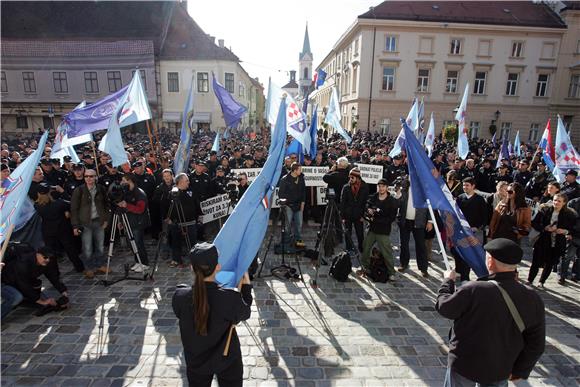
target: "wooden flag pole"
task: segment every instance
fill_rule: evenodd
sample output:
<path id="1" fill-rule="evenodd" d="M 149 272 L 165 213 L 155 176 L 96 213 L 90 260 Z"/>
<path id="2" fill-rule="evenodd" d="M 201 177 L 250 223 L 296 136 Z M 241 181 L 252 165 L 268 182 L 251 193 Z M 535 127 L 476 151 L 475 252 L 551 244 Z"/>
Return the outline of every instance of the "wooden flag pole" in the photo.
<path id="1" fill-rule="evenodd" d="M 3 262 L 5 252 L 6 252 L 9 242 L 15 226 L 13 224 L 11 225 L 10 225 L 5 238 L 4 242 L 0 251 L 0 262 Z"/>
<path id="2" fill-rule="evenodd" d="M 228 356 L 230 347 L 231 341 L 235 327 L 235 326 L 236 325 L 232 324 L 229 331 L 228 336 L 224 350 L 223 355 L 224 356 Z"/>
<path id="3" fill-rule="evenodd" d="M 155 159 L 154 164 L 156 170 L 157 167 L 157 153 L 154 147 L 153 142 L 152 133 L 151 131 L 149 121 L 151 120 L 146 120 L 146 124 L 148 132 L 148 134 L 150 142 L 151 152 L 153 152 Z"/>
<path id="4" fill-rule="evenodd" d="M 444 245 L 443 244 L 440 233 L 435 216 L 430 200 L 431 199 L 427 199 L 427 203 L 428 207 L 431 217 L 437 238 L 441 251 L 441 253 L 443 257 L 446 270 L 450 270 L 450 266 L 449 262 Z"/>
<path id="5" fill-rule="evenodd" d="M 95 141 L 92 141 L 91 144 L 92 144 L 93 152 L 95 160 L 95 166 L 96 172 L 98 177 L 100 177 L 98 161 L 97 156 L 95 145 Z"/>

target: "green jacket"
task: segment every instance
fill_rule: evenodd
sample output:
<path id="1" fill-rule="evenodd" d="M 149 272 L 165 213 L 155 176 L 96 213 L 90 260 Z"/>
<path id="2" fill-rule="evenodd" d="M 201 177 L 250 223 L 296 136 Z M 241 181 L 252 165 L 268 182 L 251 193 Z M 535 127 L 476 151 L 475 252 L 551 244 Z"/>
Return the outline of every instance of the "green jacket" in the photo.
<path id="1" fill-rule="evenodd" d="M 73 192 L 71 202 L 71 223 L 73 227 L 89 225 L 91 222 L 91 195 L 86 185 L 83 185 L 76 188 Z M 110 211 L 105 188 L 98 184 L 96 184 L 97 190 L 95 197 L 95 202 L 100 224 L 102 225 L 109 220 Z"/>

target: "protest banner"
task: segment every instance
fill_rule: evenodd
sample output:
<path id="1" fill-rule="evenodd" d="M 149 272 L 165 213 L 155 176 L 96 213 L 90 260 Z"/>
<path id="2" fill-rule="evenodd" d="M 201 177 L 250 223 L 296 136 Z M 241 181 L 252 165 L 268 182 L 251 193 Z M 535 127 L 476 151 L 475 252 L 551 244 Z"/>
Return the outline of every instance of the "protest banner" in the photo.
<path id="1" fill-rule="evenodd" d="M 317 187 L 317 205 L 325 205 L 327 204 L 326 195 L 326 187 Z"/>
<path id="2" fill-rule="evenodd" d="M 377 184 L 379 180 L 383 177 L 383 166 L 377 165 L 367 164 L 355 163 L 355 166 L 359 168 L 361 172 L 361 178 L 368 184 Z"/>
<path id="3" fill-rule="evenodd" d="M 305 182 L 306 187 L 319 186 L 326 186 L 327 184 L 323 181 L 323 177 L 329 170 L 329 168 L 325 166 L 324 167 L 312 166 L 302 166 L 302 172 L 304 176 Z"/>
<path id="4" fill-rule="evenodd" d="M 229 214 L 233 211 L 233 206 L 230 206 L 230 200 L 228 194 L 224 194 L 213 197 L 201 202 L 200 205 L 203 215 L 202 222 L 205 224 L 210 222 L 221 218 Z"/>
<path id="5" fill-rule="evenodd" d="M 251 182 L 256 179 L 256 178 L 259 174 L 261 172 L 262 168 L 249 168 L 245 169 L 232 169 L 230 173 L 234 173 L 237 177 L 238 174 L 242 172 L 246 174 L 248 178 L 248 182 Z"/>

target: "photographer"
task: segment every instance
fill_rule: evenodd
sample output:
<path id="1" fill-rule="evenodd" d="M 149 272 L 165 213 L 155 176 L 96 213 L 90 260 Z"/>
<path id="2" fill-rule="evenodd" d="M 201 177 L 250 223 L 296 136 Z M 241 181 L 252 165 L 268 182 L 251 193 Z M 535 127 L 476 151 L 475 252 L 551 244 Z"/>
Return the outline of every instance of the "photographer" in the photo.
<path id="1" fill-rule="evenodd" d="M 190 187 L 190 182 L 188 176 L 184 173 L 180 173 L 175 178 L 175 186 L 171 192 L 172 202 L 171 208 L 167 216 L 166 222 L 169 224 L 169 231 L 171 238 L 172 260 L 170 264 L 171 267 L 183 267 L 182 252 L 182 241 L 184 237 L 189 238 L 189 244 L 188 249 L 195 245 L 197 238 L 197 220 L 202 214 L 198 198 L 194 193 Z"/>
<path id="2" fill-rule="evenodd" d="M 82 235 L 82 239 L 83 261 L 85 270 L 84 274 L 86 278 L 90 279 L 94 278 L 95 272 L 100 273 L 107 273 L 107 268 L 104 263 L 104 231 L 108 225 L 109 217 L 109 209 L 106 192 L 104 187 L 96 183 L 97 175 L 95 170 L 87 169 L 84 176 L 85 183 L 74 190 L 72 194 L 71 205 L 71 223 L 73 227 L 73 232 L 75 236 Z"/>
<path id="3" fill-rule="evenodd" d="M 131 268 L 132 271 L 139 273 L 149 269 L 149 263 L 144 241 L 144 236 L 145 230 L 150 224 L 150 220 L 148 208 L 148 201 L 145 192 L 137 186 L 137 179 L 134 174 L 124 174 L 121 183 L 125 191 L 124 200 L 115 204 L 126 211 L 128 220 L 137 246 L 141 264 L 137 261 Z"/>
<path id="4" fill-rule="evenodd" d="M 294 228 L 292 233 L 297 247 L 304 247 L 304 243 L 301 236 L 302 222 L 302 214 L 304 209 L 306 188 L 304 178 L 300 164 L 295 162 L 291 166 L 291 172 L 287 174 L 280 180 L 279 191 L 279 198 L 282 200 L 286 199 L 285 214 L 286 223 L 285 225 L 287 232 L 293 223 Z"/>
<path id="5" fill-rule="evenodd" d="M 349 163 L 347 157 L 340 157 L 332 167 L 328 173 L 323 176 L 323 181 L 328 184 L 328 189 L 334 190 L 336 197 L 336 204 L 340 205 L 342 189 L 344 185 L 348 183 L 349 179 L 348 171 Z M 338 243 L 342 243 L 342 228 L 340 222 L 341 222 L 338 216 L 335 220 L 335 230 L 336 240 Z"/>
<path id="6" fill-rule="evenodd" d="M 46 247 L 42 247 L 37 250 L 24 246 L 11 245 L 7 251 L 1 278 L 3 286 L 8 286 L 16 290 L 21 294 L 23 298 L 40 306 L 57 306 L 57 300 L 45 297 L 42 293 L 42 282 L 39 278 L 42 274 L 49 280 L 56 290 L 60 292 L 64 297 L 60 299 L 58 304 L 64 307 L 68 304 L 68 295 L 66 286 L 61 281 L 55 255 L 52 249 Z M 2 318 L 15 306 L 14 303 L 6 303 L 2 302 Z"/>
<path id="7" fill-rule="evenodd" d="M 340 214 L 345 227 L 345 231 L 349 237 L 345 238 L 347 251 L 354 248 L 351 237 L 353 225 L 356 233 L 359 252 L 363 252 L 363 242 L 364 238 L 363 223 L 363 217 L 369 193 L 369 187 L 361 178 L 361 171 L 357 168 L 353 168 L 349 173 L 349 183 L 345 185 L 342 189 L 340 207 Z"/>
<path id="8" fill-rule="evenodd" d="M 210 197 L 212 197 L 226 193 L 226 188 L 228 180 L 227 179 L 224 172 L 224 168 L 221 165 L 216 167 L 215 172 L 215 176 L 210 182 Z"/>
<path id="9" fill-rule="evenodd" d="M 389 278 L 393 278 L 395 274 L 393 253 L 390 235 L 392 222 L 396 219 L 398 207 L 398 201 L 390 195 L 387 189 L 387 180 L 383 178 L 378 181 L 377 188 L 377 193 L 371 195 L 368 200 L 366 205 L 367 219 L 369 222 L 369 230 L 363 244 L 363 251 L 361 259 L 362 268 L 356 273 L 360 275 L 365 275 L 369 273 L 370 269 L 370 258 L 373 246 L 376 242 L 383 257 L 388 270 Z"/>

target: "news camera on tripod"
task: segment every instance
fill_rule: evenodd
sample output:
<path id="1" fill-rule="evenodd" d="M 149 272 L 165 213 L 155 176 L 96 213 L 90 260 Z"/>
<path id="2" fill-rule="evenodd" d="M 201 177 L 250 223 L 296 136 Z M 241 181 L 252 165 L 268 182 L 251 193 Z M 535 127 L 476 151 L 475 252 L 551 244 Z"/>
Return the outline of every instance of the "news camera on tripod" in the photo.
<path id="1" fill-rule="evenodd" d="M 171 204 L 165 219 L 169 226 L 169 232 L 171 236 L 171 240 L 170 244 L 172 252 L 172 260 L 170 264 L 171 267 L 183 266 L 182 253 L 182 240 L 185 241 L 185 245 L 188 253 L 197 241 L 197 227 L 198 219 L 202 214 L 199 200 L 196 194 L 191 190 L 188 176 L 184 173 L 180 173 L 175 178 L 175 186 L 171 191 Z"/>

